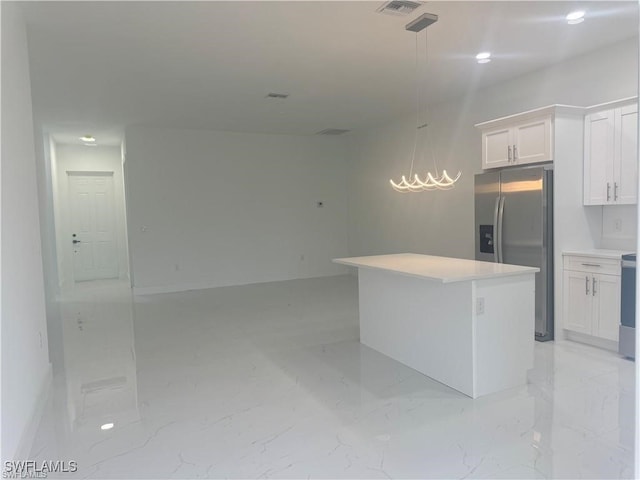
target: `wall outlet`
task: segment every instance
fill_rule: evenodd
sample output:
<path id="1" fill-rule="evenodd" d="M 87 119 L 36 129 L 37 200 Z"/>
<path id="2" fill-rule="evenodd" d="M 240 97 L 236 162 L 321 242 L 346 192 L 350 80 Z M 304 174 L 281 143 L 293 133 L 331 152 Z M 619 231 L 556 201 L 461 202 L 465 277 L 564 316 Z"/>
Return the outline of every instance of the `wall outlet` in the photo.
<path id="1" fill-rule="evenodd" d="M 622 231 L 622 219 L 618 218 L 616 218 L 614 222 L 614 227 L 615 231 L 620 232 Z"/>
<path id="2" fill-rule="evenodd" d="M 485 301 L 484 297 L 478 297 L 476 300 L 476 313 L 477 315 L 481 315 L 485 313 Z"/>

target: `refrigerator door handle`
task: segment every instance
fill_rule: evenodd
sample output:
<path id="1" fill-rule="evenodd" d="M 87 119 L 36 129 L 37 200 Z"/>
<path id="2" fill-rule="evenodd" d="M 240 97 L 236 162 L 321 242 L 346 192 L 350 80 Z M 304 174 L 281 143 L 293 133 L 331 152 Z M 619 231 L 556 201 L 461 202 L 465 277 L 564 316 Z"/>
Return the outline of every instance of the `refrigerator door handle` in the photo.
<path id="1" fill-rule="evenodd" d="M 503 221 L 504 213 L 505 197 L 501 195 L 498 211 L 498 235 L 497 239 L 498 251 L 498 263 L 503 263 Z"/>
<path id="2" fill-rule="evenodd" d="M 499 244 L 500 240 L 499 222 L 498 224 L 499 216 L 499 208 L 501 197 L 497 196 L 495 202 L 493 222 L 493 231 L 494 239 L 493 237 L 494 253 L 494 262 L 499 264 Z"/>

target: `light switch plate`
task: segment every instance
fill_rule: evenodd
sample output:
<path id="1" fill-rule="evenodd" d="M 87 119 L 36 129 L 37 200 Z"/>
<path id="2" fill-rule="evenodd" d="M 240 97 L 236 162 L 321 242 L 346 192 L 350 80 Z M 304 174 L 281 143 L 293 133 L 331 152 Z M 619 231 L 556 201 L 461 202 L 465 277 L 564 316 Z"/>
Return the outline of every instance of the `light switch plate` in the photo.
<path id="1" fill-rule="evenodd" d="M 476 315 L 481 315 L 485 313 L 485 298 L 483 297 L 478 297 L 476 300 Z"/>

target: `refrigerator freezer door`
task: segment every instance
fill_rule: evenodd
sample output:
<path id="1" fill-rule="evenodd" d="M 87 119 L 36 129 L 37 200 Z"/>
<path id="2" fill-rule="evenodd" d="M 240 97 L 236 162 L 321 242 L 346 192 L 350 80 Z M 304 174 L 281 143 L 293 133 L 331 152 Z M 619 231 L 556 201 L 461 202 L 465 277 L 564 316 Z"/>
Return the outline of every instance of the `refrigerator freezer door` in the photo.
<path id="1" fill-rule="evenodd" d="M 537 339 L 548 339 L 552 338 L 551 323 L 553 303 L 552 283 L 552 258 L 551 205 L 552 171 L 539 167 L 501 171 L 501 193 L 504 200 L 501 239 L 502 263 L 537 267 L 541 270 L 536 275 L 535 287 L 536 291 L 536 321 L 535 330 Z"/>
<path id="2" fill-rule="evenodd" d="M 475 227 L 474 231 L 475 243 L 475 256 L 476 260 L 483 261 L 494 262 L 498 251 L 496 243 L 497 233 L 495 223 L 497 219 L 497 210 L 500 191 L 500 172 L 490 172 L 481 174 L 475 175 Z"/>

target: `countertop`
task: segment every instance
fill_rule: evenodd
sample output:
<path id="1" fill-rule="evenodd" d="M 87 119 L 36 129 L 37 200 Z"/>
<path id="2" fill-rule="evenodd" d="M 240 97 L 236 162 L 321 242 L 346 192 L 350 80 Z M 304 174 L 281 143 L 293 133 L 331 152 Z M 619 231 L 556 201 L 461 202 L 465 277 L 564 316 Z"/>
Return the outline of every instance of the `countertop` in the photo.
<path id="1" fill-rule="evenodd" d="M 403 275 L 438 281 L 442 283 L 448 283 L 513 276 L 538 272 L 539 268 L 453 258 L 407 253 L 396 254 L 333 259 L 333 262 L 354 267 L 382 270 Z"/>
<path id="2" fill-rule="evenodd" d="M 631 253 L 635 253 L 635 252 L 620 250 L 596 249 L 586 249 L 584 250 L 571 250 L 563 251 L 563 255 L 570 256 L 581 256 L 596 257 L 616 259 L 620 260 L 622 255 Z"/>

